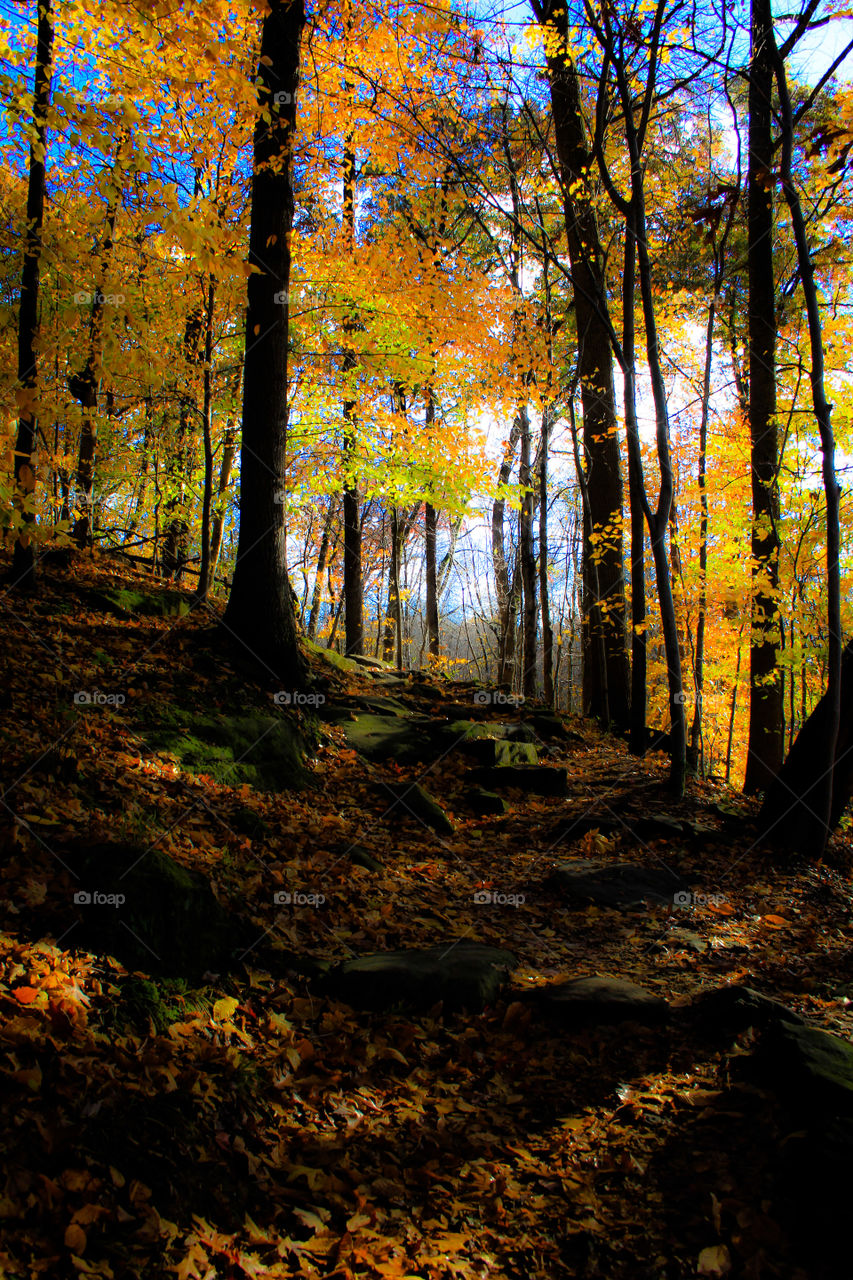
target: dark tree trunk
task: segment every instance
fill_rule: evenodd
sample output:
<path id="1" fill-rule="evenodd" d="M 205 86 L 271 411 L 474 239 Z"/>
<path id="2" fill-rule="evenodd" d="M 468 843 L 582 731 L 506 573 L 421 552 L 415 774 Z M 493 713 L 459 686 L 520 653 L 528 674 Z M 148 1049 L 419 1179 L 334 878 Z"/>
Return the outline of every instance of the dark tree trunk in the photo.
<path id="1" fill-rule="evenodd" d="M 591 716 L 608 715 L 615 724 L 628 725 L 630 704 L 628 655 L 626 643 L 623 556 L 623 495 L 620 454 L 613 387 L 613 364 L 611 338 L 606 316 L 603 277 L 603 258 L 594 206 L 585 195 L 593 160 L 586 134 L 577 71 L 568 51 L 568 10 L 561 5 L 533 3 L 538 21 L 554 23 L 566 48 L 547 59 L 557 152 L 560 163 L 577 332 L 580 351 L 579 373 L 583 416 L 583 440 L 589 495 L 589 526 L 585 534 L 583 562 L 584 599 L 584 710 Z M 606 672 L 602 670 L 594 627 L 602 627 Z M 606 610 L 593 608 L 597 575 L 599 602 L 606 602 Z M 593 574 L 593 557 L 598 562 Z"/>
<path id="2" fill-rule="evenodd" d="M 425 506 L 425 562 L 426 584 L 426 619 L 429 653 L 432 658 L 437 658 L 440 654 L 436 548 L 437 536 L 437 511 L 428 501 Z"/>
<path id="3" fill-rule="evenodd" d="M 498 644 L 499 648 L 498 683 L 504 683 L 512 679 L 514 664 L 514 645 L 516 617 L 516 593 L 510 578 L 504 543 L 505 498 L 498 496 L 492 505 L 492 554 L 498 610 Z M 499 489 L 508 484 L 521 431 L 520 421 L 516 418 L 513 423 L 499 472 L 498 481 Z"/>
<path id="4" fill-rule="evenodd" d="M 629 748 L 634 755 L 643 755 L 646 749 L 647 671 L 645 557 L 645 517 L 643 464 L 636 409 L 636 340 L 635 335 L 636 243 L 632 218 L 630 214 L 626 224 L 623 282 L 623 318 L 624 408 L 628 455 L 630 524 L 631 584 L 631 702 Z"/>
<path id="5" fill-rule="evenodd" d="M 357 404 L 350 391 L 358 361 L 353 351 L 345 350 L 343 362 L 343 375 L 346 392 L 342 408 L 342 443 L 344 482 L 343 501 L 344 557 L 345 653 L 359 655 L 364 652 L 364 620 L 361 512 L 356 458 L 357 448 Z M 355 199 L 356 159 L 354 151 L 348 139 L 343 156 L 343 227 L 345 252 L 352 259 L 355 246 Z M 354 315 L 344 321 L 344 332 L 354 332 L 359 326 Z"/>
<path id="6" fill-rule="evenodd" d="M 258 269 L 249 276 L 242 426 L 240 521 L 237 561 L 224 622 L 230 634 L 277 676 L 297 681 L 306 675 L 298 645 L 296 621 L 286 563 L 284 494 L 286 480 L 288 335 L 289 319 L 290 239 L 294 208 L 291 172 L 301 37 L 305 19 L 302 0 L 271 0 L 263 23 L 258 71 L 259 112 L 255 123 L 249 261 Z"/>
<path id="7" fill-rule="evenodd" d="M 36 518 L 28 505 L 33 501 L 36 481 L 34 456 L 37 430 L 37 343 L 40 270 L 45 193 L 46 124 L 51 85 L 54 31 L 51 0 L 41 0 L 38 9 L 37 42 L 34 81 L 33 136 L 30 147 L 27 205 L 27 226 L 22 273 L 18 331 L 18 360 L 19 414 L 15 448 L 14 475 L 17 501 L 22 505 L 24 523 L 15 542 L 10 579 L 12 586 L 24 591 L 32 590 L 34 583 L 34 548 L 25 527 Z"/>
<path id="8" fill-rule="evenodd" d="M 213 331 L 216 285 L 215 276 L 209 275 L 205 310 L 205 330 L 202 417 L 204 460 L 204 481 L 201 528 L 201 551 L 197 595 L 199 599 L 206 600 L 210 591 L 212 574 L 211 565 L 212 536 L 211 519 L 213 481 L 212 417 L 213 409 L 212 386 Z"/>
<path id="9" fill-rule="evenodd" d="M 237 428 L 236 416 L 228 419 L 223 440 L 223 450 L 216 496 L 211 523 L 211 532 L 209 588 L 213 589 L 216 570 L 221 552 L 225 521 L 226 495 L 236 454 Z M 237 395 L 242 395 L 242 370 L 237 385 Z"/>
<path id="10" fill-rule="evenodd" d="M 522 677 L 521 692 L 526 698 L 534 696 L 536 684 L 537 604 L 536 579 L 536 565 L 534 541 L 534 494 L 531 469 L 531 438 L 529 414 L 526 405 L 522 405 L 519 411 L 521 424 L 519 480 L 523 491 L 519 527 L 519 552 L 522 595 Z"/>
<path id="11" fill-rule="evenodd" d="M 553 632 L 551 622 L 548 574 L 548 503 L 547 499 L 548 467 L 552 406 L 547 401 L 543 407 L 539 467 L 539 581 L 542 627 L 543 661 L 543 688 L 545 702 L 550 706 L 555 706 L 554 677 Z"/>
<path id="12" fill-rule="evenodd" d="M 773 251 L 773 183 L 772 97 L 773 83 L 771 0 L 752 0 L 752 44 L 749 81 L 748 256 L 749 296 L 749 411 L 753 512 L 751 551 L 753 560 L 749 740 L 744 789 L 748 794 L 766 790 L 781 765 L 784 748 L 782 685 L 778 664 L 779 620 L 777 600 L 779 543 L 778 450 L 776 418 L 776 332 Z"/>
<path id="13" fill-rule="evenodd" d="M 828 635 L 827 690 L 820 704 L 819 734 L 812 738 L 807 752 L 803 750 L 799 767 L 811 771 L 804 780 L 787 760 L 781 774 L 789 772 L 785 780 L 797 797 L 797 806 L 776 833 L 784 847 L 808 852 L 815 860 L 822 855 L 829 833 L 835 828 L 850 797 L 853 778 L 853 664 L 850 646 L 842 657 L 839 500 L 840 492 L 835 469 L 835 444 L 831 406 L 827 400 L 824 380 L 825 364 L 819 297 L 815 279 L 815 267 L 800 198 L 792 173 L 794 121 L 783 56 L 777 48 L 772 24 L 767 33 L 779 94 L 782 129 L 781 181 L 793 228 L 807 314 L 811 360 L 810 379 L 814 412 L 820 433 L 826 516 L 827 624 Z"/>

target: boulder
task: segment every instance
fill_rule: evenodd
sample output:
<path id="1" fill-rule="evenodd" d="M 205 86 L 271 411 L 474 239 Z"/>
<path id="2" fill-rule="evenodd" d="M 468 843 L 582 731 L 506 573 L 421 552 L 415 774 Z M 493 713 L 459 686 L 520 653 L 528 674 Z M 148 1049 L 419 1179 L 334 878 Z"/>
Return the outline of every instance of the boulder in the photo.
<path id="1" fill-rule="evenodd" d="M 673 905 L 674 895 L 688 891 L 686 884 L 677 873 L 664 866 L 644 866 L 625 863 L 608 864 L 585 860 L 556 866 L 550 876 L 550 885 L 578 905 L 590 904 L 624 910 L 641 908 L 650 904 L 661 905 Z"/>
<path id="2" fill-rule="evenodd" d="M 425 826 L 439 834 L 453 834 L 456 829 L 441 806 L 426 790 L 416 783 L 388 784 L 382 784 L 378 789 L 384 799 L 391 797 L 390 811 L 396 818 L 411 817 L 419 821 Z"/>
<path id="3" fill-rule="evenodd" d="M 634 1021 L 655 1026 L 665 1021 L 669 1014 L 668 1002 L 628 980 L 597 976 L 571 980 L 539 989 L 534 994 L 534 999 L 539 1006 L 569 1027 L 609 1024 L 627 1021 Z"/>
<path id="4" fill-rule="evenodd" d="M 806 1117 L 818 1115 L 833 1115 L 853 1117 L 853 1043 L 829 1032 L 807 1024 L 781 1020 L 770 1024 L 755 1053 L 737 1060 L 740 1072 L 752 1083 L 776 1092 L 798 1115 Z"/>
<path id="5" fill-rule="evenodd" d="M 797 1025 L 805 1025 L 801 1016 L 780 1002 L 744 985 L 729 984 L 699 992 L 685 1010 L 704 1032 L 736 1035 L 750 1027 L 762 1029 L 774 1023 L 785 1022 Z"/>
<path id="6" fill-rule="evenodd" d="M 324 983 L 326 993 L 359 1009 L 387 1010 L 399 1005 L 428 1010 L 442 1001 L 445 1011 L 464 1009 L 479 1011 L 496 1000 L 506 982 L 508 973 L 518 962 L 510 951 L 467 940 L 452 940 L 430 948 L 375 953 L 343 961 L 329 972 Z"/>

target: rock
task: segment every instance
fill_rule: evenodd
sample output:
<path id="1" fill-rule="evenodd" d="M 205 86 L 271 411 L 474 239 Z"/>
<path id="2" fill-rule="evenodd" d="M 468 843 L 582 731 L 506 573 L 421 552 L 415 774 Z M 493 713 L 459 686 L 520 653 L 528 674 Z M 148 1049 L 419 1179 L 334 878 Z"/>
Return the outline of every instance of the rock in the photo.
<path id="1" fill-rule="evenodd" d="M 668 1002 L 628 980 L 603 977 L 590 977 L 573 980 L 539 989 L 533 995 L 537 1004 L 569 1026 L 584 1026 L 633 1021 L 655 1026 L 666 1020 L 669 1014 Z"/>
<path id="2" fill-rule="evenodd" d="M 207 879 L 197 871 L 189 870 L 158 849 L 123 843 L 86 845 L 82 842 L 62 852 L 63 860 L 76 872 L 68 916 L 79 920 L 66 945 L 85 946 L 87 950 L 113 955 L 128 968 L 159 974 L 199 978 L 207 969 L 218 973 L 234 967 L 238 956 L 258 938 L 260 930 L 228 912 L 216 898 Z"/>
<path id="3" fill-rule="evenodd" d="M 670 837 L 682 841 L 686 834 L 693 834 L 686 829 L 690 826 L 678 818 L 662 813 L 647 815 L 628 815 L 614 818 L 612 810 L 608 814 L 585 813 L 575 818 L 563 819 L 551 830 L 550 837 L 555 842 L 574 842 L 592 831 L 598 831 L 601 835 L 608 836 L 623 832 L 637 839 L 646 840 Z"/>
<path id="4" fill-rule="evenodd" d="M 532 794 L 550 796 L 561 796 L 568 792 L 567 770 L 563 767 L 540 765 L 514 765 L 508 766 L 482 767 L 472 771 L 472 779 L 488 789 L 499 790 L 506 788 L 517 788 Z"/>
<path id="5" fill-rule="evenodd" d="M 557 714 L 552 712 L 537 712 L 531 717 L 529 723 L 539 738 L 548 741 L 561 741 L 586 746 L 585 740 L 580 734 L 568 728 Z"/>
<path id="6" fill-rule="evenodd" d="M 516 958 L 511 952 L 467 940 L 452 941 L 430 948 L 377 953 L 346 960 L 330 971 L 324 985 L 328 994 L 359 1009 L 388 1010 L 399 1004 L 427 1010 L 442 1001 L 446 1012 L 465 1008 L 476 1012 L 496 1000 L 505 984 L 509 970 L 516 966 Z"/>
<path id="7" fill-rule="evenodd" d="M 153 750 L 174 756 L 185 770 L 199 774 L 207 774 L 220 784 L 231 786 L 247 785 L 267 791 L 278 791 L 306 786 L 311 780 L 311 775 L 304 767 L 304 759 L 308 751 L 310 731 L 291 714 L 266 715 L 214 713 L 168 704 L 158 704 L 145 710 L 139 731 Z"/>
<path id="8" fill-rule="evenodd" d="M 702 991 L 696 995 L 686 1010 L 702 1029 L 711 1033 L 719 1032 L 736 1035 L 750 1027 L 763 1028 L 773 1023 L 785 1022 L 793 1024 L 805 1025 L 801 1016 L 778 1001 L 740 984 L 729 984 L 724 986 Z"/>
<path id="9" fill-rule="evenodd" d="M 740 1071 L 750 1082 L 774 1091 L 797 1113 L 806 1116 L 834 1114 L 853 1118 L 853 1044 L 822 1029 L 802 1023 L 781 1020 L 770 1024 L 755 1053 L 737 1060 Z"/>
<path id="10" fill-rule="evenodd" d="M 474 812 L 480 815 L 500 815 L 506 813 L 509 807 L 507 802 L 495 792 L 479 787 L 468 789 L 465 796 L 467 802 Z"/>
<path id="11" fill-rule="evenodd" d="M 353 845 L 348 851 L 348 855 L 352 863 L 372 872 L 380 872 L 384 870 L 383 864 L 372 855 L 369 851 L 358 845 Z"/>
<path id="12" fill-rule="evenodd" d="M 341 720 L 341 727 L 348 745 L 366 758 L 378 762 L 390 759 L 400 763 L 415 763 L 429 758 L 434 753 L 430 740 L 423 731 L 423 725 L 428 722 L 421 718 L 405 719 L 395 714 L 358 713 L 353 720 Z"/>
<path id="13" fill-rule="evenodd" d="M 438 834 L 453 834 L 456 829 L 441 806 L 426 790 L 416 783 L 406 783 L 394 785 L 382 785 L 379 789 L 381 795 L 386 799 L 390 796 L 394 798 L 389 810 L 398 818 L 408 816 L 414 818 Z"/>
<path id="14" fill-rule="evenodd" d="M 538 752 L 533 744 L 521 741 L 511 741 L 487 738 L 477 738 L 462 743 L 464 751 L 483 766 L 499 767 L 519 765 L 538 764 Z"/>
<path id="15" fill-rule="evenodd" d="M 649 867 L 623 863 L 607 864 L 590 861 L 581 861 L 555 866 L 550 878 L 551 885 L 573 901 L 627 910 L 653 904 L 672 905 L 674 894 L 686 891 L 686 885 L 679 875 L 665 867 Z"/>

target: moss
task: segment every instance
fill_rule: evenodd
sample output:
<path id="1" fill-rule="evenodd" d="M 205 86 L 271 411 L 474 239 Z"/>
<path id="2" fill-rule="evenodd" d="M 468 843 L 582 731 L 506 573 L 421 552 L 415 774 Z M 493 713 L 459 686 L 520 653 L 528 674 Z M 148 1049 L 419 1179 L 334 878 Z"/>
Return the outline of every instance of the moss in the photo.
<path id="1" fill-rule="evenodd" d="M 253 713 L 231 715 L 192 710 L 184 707 L 166 706 L 157 708 L 140 727 L 142 735 L 154 750 L 174 756 L 183 768 L 192 773 L 208 775 L 221 785 L 238 786 L 245 784 L 261 790 L 276 791 L 304 786 L 311 779 L 302 762 L 309 745 L 306 738 L 310 732 L 297 725 L 290 716 Z"/>
<path id="2" fill-rule="evenodd" d="M 191 608 L 191 601 L 183 592 L 167 589 L 151 592 L 145 592 L 134 588 L 116 587 L 92 593 L 91 601 L 94 605 L 119 617 L 137 616 L 150 617 L 182 617 L 187 615 Z"/>
<path id="3" fill-rule="evenodd" d="M 341 673 L 350 674 L 364 675 L 364 668 L 362 664 L 341 655 L 330 649 L 321 646 L 303 637 L 301 641 L 303 647 L 308 651 L 309 657 L 320 660 Z"/>

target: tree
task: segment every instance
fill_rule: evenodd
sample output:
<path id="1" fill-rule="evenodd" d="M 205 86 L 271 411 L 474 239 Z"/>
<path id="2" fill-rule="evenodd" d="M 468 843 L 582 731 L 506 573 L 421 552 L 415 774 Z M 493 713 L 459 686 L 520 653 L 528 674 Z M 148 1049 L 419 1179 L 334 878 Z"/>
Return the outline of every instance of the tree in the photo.
<path id="1" fill-rule="evenodd" d="M 40 0 L 38 7 L 37 39 L 33 103 L 33 128 L 30 150 L 24 254 L 22 273 L 18 331 L 18 427 L 15 447 L 14 480 L 22 513 L 22 522 L 14 547 L 10 582 L 20 590 L 31 590 L 34 585 L 34 549 L 26 527 L 35 519 L 31 507 L 36 482 L 34 456 L 37 428 L 37 387 L 38 383 L 37 338 L 39 327 L 39 292 L 45 193 L 45 165 L 47 138 L 47 118 L 52 76 L 54 30 L 51 0 Z"/>
<path id="2" fill-rule="evenodd" d="M 753 513 L 752 541 L 753 573 L 749 745 L 744 790 L 750 793 L 765 790 L 782 762 L 784 740 L 781 672 L 778 667 L 779 629 L 779 553 L 778 438 L 776 416 L 776 300 L 774 281 L 773 169 L 772 108 L 773 70 L 772 59 L 773 23 L 770 0 L 753 0 L 749 84 L 748 244 L 749 280 L 749 424 L 751 444 Z"/>
<path id="3" fill-rule="evenodd" d="M 254 130 L 248 296 L 244 369 L 239 540 L 234 577 L 224 620 L 227 630 L 275 674 L 297 680 L 306 674 L 298 646 L 296 622 L 286 564 L 285 523 L 285 463 L 287 443 L 288 294 L 291 264 L 291 234 L 294 204 L 291 171 L 301 39 L 305 18 L 303 0 L 269 0 L 269 11 L 263 19 L 258 76 L 258 114 Z"/>

